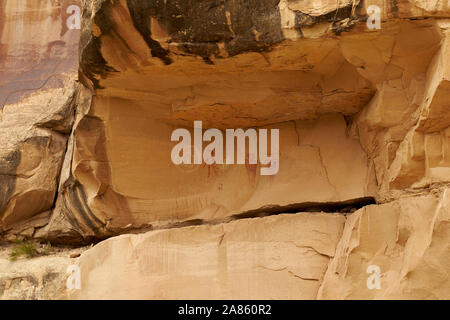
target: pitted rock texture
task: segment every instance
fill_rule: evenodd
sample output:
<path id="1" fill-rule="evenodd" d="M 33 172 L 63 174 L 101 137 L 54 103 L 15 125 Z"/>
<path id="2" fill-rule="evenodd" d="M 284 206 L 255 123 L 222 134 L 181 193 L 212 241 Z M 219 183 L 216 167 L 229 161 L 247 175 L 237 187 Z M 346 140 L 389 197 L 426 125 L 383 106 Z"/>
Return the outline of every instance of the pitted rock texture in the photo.
<path id="1" fill-rule="evenodd" d="M 448 222 L 450 174 L 450 6 L 447 0 L 238 0 L 164 0 L 86 0 L 79 3 L 82 12 L 81 31 L 66 29 L 67 1 L 5 1 L 0 3 L 0 97 L 3 101 L 0 117 L 0 235 L 7 239 L 20 236 L 73 245 L 89 244 L 112 237 L 88 251 L 78 260 L 83 272 L 83 290 L 67 293 L 75 298 L 296 298 L 343 299 L 378 298 L 449 299 L 448 277 Z M 171 160 L 171 133 L 179 127 L 193 132 L 193 121 L 202 121 L 203 129 L 280 129 L 279 172 L 272 176 L 259 175 L 262 164 L 247 164 L 175 165 Z M 372 290 L 367 286 L 367 267 L 377 265 L 381 273 L 381 288 Z M 373 5 L 380 7 L 381 29 L 369 29 L 366 23 Z M 34 29 L 38 23 L 51 31 L 37 36 Z M 186 295 L 185 287 L 193 287 L 193 296 Z"/>
<path id="2" fill-rule="evenodd" d="M 9 255 L 12 249 L 17 244 L 7 244 L 0 242 L 0 300 L 53 300 L 57 299 L 64 300 L 69 299 L 67 287 L 67 282 L 71 283 L 70 275 L 75 262 L 74 257 L 79 256 L 81 252 L 86 250 L 87 248 L 50 247 L 46 244 L 41 246 L 34 244 L 35 248 L 42 254 L 29 260 L 21 256 L 15 261 L 11 261 Z M 42 255 L 43 251 L 47 254 Z"/>
<path id="3" fill-rule="evenodd" d="M 66 271 L 72 260 L 67 257 L 44 257 L 42 258 L 37 258 L 27 261 L 10 262 L 6 259 L 0 259 L 0 300 L 44 300 L 67 299 L 66 291 L 66 282 L 67 278 Z"/>

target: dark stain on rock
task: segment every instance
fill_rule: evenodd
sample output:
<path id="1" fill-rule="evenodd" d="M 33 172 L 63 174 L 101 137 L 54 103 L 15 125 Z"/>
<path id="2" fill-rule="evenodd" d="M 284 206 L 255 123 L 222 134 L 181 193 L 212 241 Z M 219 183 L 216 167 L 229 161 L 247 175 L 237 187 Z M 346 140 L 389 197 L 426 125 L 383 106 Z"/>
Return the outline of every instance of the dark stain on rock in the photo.
<path id="1" fill-rule="evenodd" d="M 296 29 L 300 29 L 303 26 L 311 26 L 316 23 L 317 23 L 319 19 L 322 16 L 317 17 L 306 14 L 300 11 L 295 11 L 295 27 Z"/>
<path id="2" fill-rule="evenodd" d="M 44 154 L 47 150 L 51 150 L 50 146 L 52 138 L 43 136 L 36 136 L 24 140 L 21 146 L 17 146 L 15 150 L 2 160 L 0 158 L 0 218 L 3 216 L 11 200 L 15 196 L 16 182 L 18 178 L 20 178 L 22 173 L 17 174 L 17 171 L 22 159 L 22 152 L 26 147 L 26 145 L 32 145 L 37 149 L 40 154 Z M 33 206 L 30 206 L 28 213 L 30 217 L 43 211 L 34 212 Z M 6 218 L 3 222 L 3 227 L 5 227 L 9 224 Z M 50 208 L 40 208 L 44 211 L 48 210 Z M 33 192 L 38 190 L 29 190 L 26 192 Z"/>
<path id="3" fill-rule="evenodd" d="M 350 214 L 368 205 L 376 204 L 376 200 L 372 197 L 363 197 L 343 201 L 329 202 L 306 202 L 287 205 L 284 206 L 274 205 L 265 206 L 258 209 L 252 210 L 231 216 L 232 220 L 240 219 L 244 219 L 260 217 L 282 214 L 295 214 L 303 212 L 310 212 L 339 213 Z"/>
<path id="4" fill-rule="evenodd" d="M 355 22 L 359 20 L 363 20 L 363 16 L 358 13 L 361 7 L 361 2 L 355 9 L 352 4 L 335 10 L 324 15 L 317 16 L 313 16 L 303 13 L 299 11 L 295 11 L 296 16 L 295 21 L 295 28 L 300 34 L 302 36 L 301 28 L 305 26 L 312 26 L 312 25 L 325 22 L 332 23 L 332 30 L 337 36 L 343 31 L 347 31 L 351 29 Z M 345 20 L 348 19 L 348 24 L 341 24 Z"/>
<path id="5" fill-rule="evenodd" d="M 104 223 L 98 219 L 88 206 L 87 201 L 86 194 L 82 185 L 71 177 L 71 184 L 67 186 L 63 191 L 59 193 L 55 209 L 53 213 L 59 215 L 61 219 L 65 219 L 64 228 L 60 228 L 50 229 L 44 240 L 49 241 L 53 244 L 59 244 L 82 245 L 97 242 L 108 237 L 102 230 L 104 227 Z"/>
<path id="6" fill-rule="evenodd" d="M 399 16 L 399 13 L 398 0 L 390 0 L 390 4 L 391 8 L 392 16 L 396 18 Z"/>
<path id="7" fill-rule="evenodd" d="M 97 233 L 99 228 L 104 225 L 101 220 L 98 219 L 87 204 L 86 194 L 82 186 L 77 181 L 72 188 L 68 194 L 66 201 L 70 201 L 71 205 L 77 210 L 78 215 L 82 220 L 82 221 L 88 228 Z M 79 228 L 80 227 L 78 223 L 73 220 Z"/>
<path id="8" fill-rule="evenodd" d="M 46 136 L 35 136 L 25 140 L 25 143 L 31 144 L 35 146 L 38 149 L 42 151 L 48 150 L 50 142 L 50 137 Z"/>
<path id="9" fill-rule="evenodd" d="M 125 0 L 134 26 L 147 44 L 152 56 L 161 60 L 166 65 L 170 65 L 173 61 L 170 55 L 179 54 L 187 54 L 201 57 L 206 64 L 213 64 L 213 58 L 225 58 L 235 56 L 247 52 L 268 52 L 277 44 L 285 40 L 281 27 L 281 18 L 279 8 L 279 0 L 154 0 L 150 1 L 134 0 Z M 101 36 L 108 35 L 118 38 L 117 26 L 112 18 L 112 11 L 119 2 L 115 0 L 109 1 L 103 0 L 96 2 L 91 6 L 85 5 L 83 9 L 83 23 L 80 44 L 80 72 L 93 82 L 93 88 L 100 88 L 98 78 L 104 78 L 109 72 L 116 72 L 105 60 L 101 54 Z M 322 22 L 333 22 L 333 31 L 338 34 L 343 31 L 347 31 L 359 20 L 355 10 L 362 8 L 360 3 L 357 7 L 350 5 L 333 11 L 321 16 L 313 16 L 297 11 L 295 28 L 302 36 L 302 27 L 316 24 Z M 159 42 L 158 38 L 163 38 L 167 45 L 171 43 L 184 53 L 171 52 L 164 44 Z M 95 36 L 91 33 L 93 23 L 99 28 L 101 35 Z M 90 21 L 91 16 L 95 17 Z"/>
<path id="10" fill-rule="evenodd" d="M 44 284 L 48 284 L 50 282 L 57 280 L 60 275 L 60 273 L 54 272 L 47 272 L 42 278 L 43 285 Z"/>
<path id="11" fill-rule="evenodd" d="M 95 76 L 99 76 L 104 79 L 108 73 L 117 72 L 114 68 L 108 65 L 101 53 L 101 35 L 97 37 L 92 35 L 92 21 L 85 17 L 90 17 L 92 14 L 90 5 L 84 5 L 82 15 L 82 24 L 80 38 L 79 70 L 81 74 L 79 78 L 84 85 L 89 88 L 92 86 L 88 83 L 84 83 L 86 78 L 92 81 L 93 88 L 102 89 L 104 88 L 99 85 L 99 81 Z M 103 35 L 107 35 L 112 31 L 113 25 L 109 18 L 112 5 L 110 1 L 104 1 L 99 8 L 93 10 L 98 10 L 98 11 L 94 18 L 94 22 L 100 29 Z"/>
<path id="12" fill-rule="evenodd" d="M 84 224 L 90 231 L 96 234 L 104 227 L 104 223 L 99 219 L 96 216 L 89 207 L 85 191 L 82 185 L 78 181 L 74 181 L 65 194 L 64 199 L 64 204 L 65 210 L 68 214 L 65 215 L 81 234 L 84 234 L 83 228 L 80 223 Z M 93 140 L 97 141 L 93 150 L 89 150 L 95 158 L 95 160 L 101 162 L 103 166 L 107 166 L 106 150 L 104 150 L 104 140 L 106 139 L 105 130 L 103 123 L 99 118 L 87 116 L 81 120 L 78 126 L 77 131 L 83 134 L 91 136 Z"/>
<path id="13" fill-rule="evenodd" d="M 59 193 L 54 213 L 58 214 L 66 221 L 70 228 L 56 228 L 50 231 L 48 238 L 54 243 L 59 243 L 86 244 L 100 241 L 118 233 L 118 230 L 113 230 L 109 229 L 106 223 L 100 219 L 90 207 L 88 203 L 88 196 L 84 186 L 73 176 L 71 176 L 62 191 Z M 102 182 L 95 198 L 109 204 L 121 214 L 129 212 L 125 198 L 110 188 L 111 182 L 111 171 L 106 149 L 106 133 L 103 121 L 99 118 L 91 116 L 85 116 L 78 125 L 76 131 L 76 136 L 81 137 L 90 137 L 95 143 L 89 148 L 84 151 L 88 154 L 86 160 L 90 160 L 98 163 L 98 168 L 94 171 L 86 161 L 86 167 L 81 169 L 95 176 L 96 180 Z M 109 212 L 113 217 L 118 215 L 113 212 Z"/>
<path id="14" fill-rule="evenodd" d="M 127 4 L 135 27 L 140 33 L 147 44 L 151 51 L 152 56 L 160 59 L 164 64 L 168 65 L 172 63 L 172 60 L 169 56 L 169 51 L 164 49 L 160 44 L 160 43 L 152 38 L 151 23 L 151 16 L 158 15 L 157 8 L 161 6 L 161 1 L 157 0 L 153 1 L 127 0 Z"/>
<path id="15" fill-rule="evenodd" d="M 151 49 L 152 55 L 158 57 L 167 65 L 171 62 L 167 51 L 163 49 L 159 43 L 151 38 L 152 33 L 150 29 L 151 19 L 155 19 L 160 26 L 166 31 L 171 42 L 177 43 L 184 52 L 202 57 L 205 63 L 212 64 L 211 56 L 222 57 L 218 46 L 221 42 L 230 57 L 244 52 L 269 50 L 270 47 L 284 39 L 281 29 L 281 20 L 278 7 L 279 0 L 166 0 L 147 1 L 133 0 L 127 0 L 130 13 L 136 27 Z M 256 32 L 259 37 L 254 37 Z"/>
<path id="16" fill-rule="evenodd" d="M 15 150 L 2 159 L 0 157 L 0 218 L 3 216 L 11 198 L 13 196 L 15 189 L 17 176 L 15 175 L 21 161 L 21 153 L 19 150 Z"/>
<path id="17" fill-rule="evenodd" d="M 58 47 L 63 47 L 67 44 L 63 41 L 61 40 L 57 40 L 55 41 L 49 42 L 47 46 L 47 51 L 46 53 L 51 57 L 53 51 L 57 51 L 58 49 Z"/>

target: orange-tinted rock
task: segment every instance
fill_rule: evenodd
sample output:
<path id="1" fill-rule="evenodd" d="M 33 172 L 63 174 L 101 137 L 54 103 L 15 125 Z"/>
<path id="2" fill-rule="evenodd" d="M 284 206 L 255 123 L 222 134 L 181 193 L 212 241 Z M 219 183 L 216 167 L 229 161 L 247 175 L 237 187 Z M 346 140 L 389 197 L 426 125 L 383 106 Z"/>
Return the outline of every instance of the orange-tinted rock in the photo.
<path id="1" fill-rule="evenodd" d="M 316 0 L 168 1 L 106 0 L 83 1 L 81 32 L 67 29 L 67 6 L 74 4 L 63 1 L 7 1 L 0 3 L 0 234 L 10 239 L 18 235 L 73 245 L 92 242 L 126 233 L 144 233 L 110 238 L 85 254 L 79 260 L 83 270 L 83 291 L 69 293 L 78 298 L 186 298 L 185 285 L 193 285 L 196 298 L 448 298 L 449 294 L 445 271 L 448 267 L 448 188 L 450 181 L 450 73 L 449 60 L 450 12 L 446 1 L 406 0 Z M 279 154 L 274 175 L 261 175 L 264 163 L 251 163 L 256 152 L 246 149 L 242 164 L 202 163 L 176 165 L 170 157 L 177 142 L 170 139 L 175 129 L 184 129 L 195 138 L 194 122 L 201 121 L 204 130 L 215 128 L 225 137 L 228 129 L 279 130 Z M 373 29 L 365 20 L 374 18 L 374 5 L 380 9 L 380 29 Z M 79 41 L 79 64 L 76 47 Z"/>

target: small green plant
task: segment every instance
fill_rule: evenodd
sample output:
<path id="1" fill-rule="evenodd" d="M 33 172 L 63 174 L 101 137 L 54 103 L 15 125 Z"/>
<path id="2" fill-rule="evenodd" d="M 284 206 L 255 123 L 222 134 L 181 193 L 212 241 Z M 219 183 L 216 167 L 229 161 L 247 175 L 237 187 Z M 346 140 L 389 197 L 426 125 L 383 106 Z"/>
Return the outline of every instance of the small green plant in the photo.
<path id="1" fill-rule="evenodd" d="M 15 240 L 14 241 L 15 245 L 12 249 L 9 256 L 11 261 L 15 261 L 22 256 L 24 256 L 29 259 L 37 256 L 41 254 L 34 243 L 28 240 L 23 240 L 17 239 Z"/>

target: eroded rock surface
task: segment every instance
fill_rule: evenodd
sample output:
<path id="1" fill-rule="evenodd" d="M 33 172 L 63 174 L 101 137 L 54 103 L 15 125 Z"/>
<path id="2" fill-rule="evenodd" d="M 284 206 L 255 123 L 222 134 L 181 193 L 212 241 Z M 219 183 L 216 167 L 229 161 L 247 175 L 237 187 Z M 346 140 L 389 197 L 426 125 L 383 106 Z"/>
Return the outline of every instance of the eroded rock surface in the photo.
<path id="1" fill-rule="evenodd" d="M 0 299 L 5 300 L 44 300 L 67 299 L 66 279 L 67 280 L 66 270 L 71 263 L 71 259 L 67 257 L 45 257 L 41 258 L 37 258 L 27 261 L 10 262 L 8 259 L 0 259 Z"/>
<path id="2" fill-rule="evenodd" d="M 22 256 L 17 257 L 17 261 L 12 261 L 10 257 L 12 250 L 22 244 L 7 244 L 0 242 L 0 300 L 51 300 L 60 299 L 64 300 L 68 299 L 67 282 L 71 283 L 70 277 L 75 262 L 74 257 L 79 256 L 81 252 L 85 251 L 87 247 L 76 248 L 64 247 L 52 247 L 47 244 L 42 245 L 34 244 L 35 248 L 38 252 L 37 256 L 30 259 Z"/>
<path id="3" fill-rule="evenodd" d="M 449 189 L 445 188 L 429 194 L 402 197 L 398 200 L 385 204 L 367 206 L 346 217 L 321 213 L 302 213 L 241 220 L 214 226 L 200 226 L 150 232 L 145 234 L 120 236 L 109 239 L 82 254 L 77 263 L 82 273 L 82 290 L 69 293 L 71 298 L 92 299 L 96 297 L 105 297 L 113 299 L 188 299 L 192 298 L 205 299 L 212 297 L 222 299 L 448 299 L 450 260 L 450 230 L 449 226 L 450 212 Z M 380 277 L 380 287 L 370 289 L 370 266 L 376 266 Z"/>
<path id="4" fill-rule="evenodd" d="M 61 169 L 67 146 L 67 135 L 71 132 L 78 92 L 77 75 L 78 61 L 77 48 L 80 30 L 69 30 L 66 21 L 69 16 L 67 10 L 70 5 L 79 4 L 78 1 L 21 1 L 5 0 L 0 2 L 0 186 L 0 233 L 8 232 L 8 237 L 18 234 L 32 237 L 37 229 L 46 225 L 49 221 L 56 197 Z"/>
<path id="5" fill-rule="evenodd" d="M 74 298 L 299 298 L 344 299 L 377 298 L 448 298 L 449 245 L 450 123 L 450 6 L 448 1 L 404 0 L 341 0 L 187 1 L 93 0 L 80 3 L 83 13 L 81 31 L 66 29 L 67 9 L 67 1 L 3 2 L 0 6 L 0 57 L 2 109 L 0 115 L 0 233 L 5 237 L 26 236 L 45 241 L 78 245 L 110 238 L 84 254 L 78 262 L 82 270 L 82 290 L 68 293 Z M 260 176 L 261 163 L 250 164 L 250 154 L 246 152 L 246 164 L 176 165 L 171 161 L 172 131 L 184 127 L 193 134 L 193 121 L 202 121 L 203 129 L 279 129 L 279 169 L 276 175 Z M 381 29 L 370 30 L 366 23 L 372 5 L 380 7 Z M 370 289 L 367 283 L 369 265 L 380 268 L 381 288 Z M 34 25 L 43 25 L 52 31 L 35 39 Z M 79 60 L 74 48 L 79 43 Z"/>
<path id="6" fill-rule="evenodd" d="M 368 206 L 352 214 L 346 221 L 345 228 L 334 257 L 327 270 L 318 295 L 318 299 L 448 299 L 450 284 L 450 261 L 449 257 L 450 249 L 450 191 L 447 187 L 432 193 L 414 196 L 405 196 L 395 201 L 377 206 Z M 372 273 L 370 266 L 378 267 L 381 281 L 379 289 L 368 290 L 368 276 Z"/>
<path id="7" fill-rule="evenodd" d="M 136 1 L 96 2 L 85 5 L 86 15 L 80 45 L 80 80 L 96 93 L 74 130 L 71 181 L 62 192 L 53 215 L 53 221 L 46 230 L 48 237 L 62 235 L 71 241 L 110 236 L 122 230 L 163 227 L 182 222 L 218 220 L 270 206 L 290 206 L 308 202 L 326 203 L 372 197 L 382 202 L 416 182 L 423 185 L 429 175 L 423 162 L 423 176 L 418 176 L 417 167 L 396 169 L 405 161 L 402 151 L 419 119 L 430 107 L 429 100 L 435 90 L 446 90 L 439 82 L 445 77 L 434 65 L 445 52 L 447 23 L 443 20 L 419 20 L 397 19 L 391 8 L 381 31 L 370 31 L 364 22 L 366 3 L 353 2 L 345 4 L 338 10 L 313 5 L 302 12 L 300 3 L 269 1 L 255 10 L 250 4 L 225 2 L 212 7 L 202 2 L 147 3 Z M 271 178 L 258 176 L 259 166 L 209 165 L 186 167 L 173 165 L 169 153 L 174 144 L 169 139 L 171 132 L 178 127 L 192 128 L 194 120 L 201 120 L 204 128 L 280 128 L 280 172 Z M 445 109 L 447 102 L 436 99 L 436 110 Z M 426 89 L 432 77 L 438 88 Z M 291 21 L 282 17 L 290 12 L 297 17 Z M 251 18 L 243 20 L 244 10 Z"/>
<path id="8" fill-rule="evenodd" d="M 293 215 L 281 215 L 263 218 L 247 219 L 211 226 L 200 226 L 158 231 L 135 235 L 125 235 L 109 239 L 84 253 L 77 264 L 81 271 L 81 290 L 74 290 L 69 298 L 82 299 L 92 299 L 99 296 L 110 299 L 209 299 L 213 297 L 220 299 L 312 299 L 316 296 L 321 279 L 334 252 L 337 241 L 341 235 L 345 219 L 344 216 L 315 213 L 301 213 Z"/>

